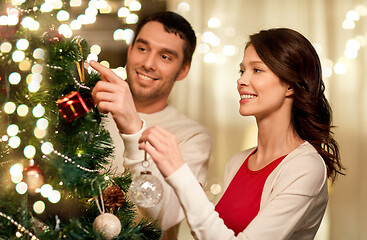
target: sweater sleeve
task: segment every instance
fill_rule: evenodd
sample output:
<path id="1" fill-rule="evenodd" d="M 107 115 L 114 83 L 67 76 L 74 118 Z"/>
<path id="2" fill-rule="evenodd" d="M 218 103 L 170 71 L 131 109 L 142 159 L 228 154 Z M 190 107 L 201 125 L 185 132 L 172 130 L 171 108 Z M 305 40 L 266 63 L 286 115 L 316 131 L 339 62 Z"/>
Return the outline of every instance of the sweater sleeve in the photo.
<path id="1" fill-rule="evenodd" d="M 152 208 L 139 208 L 139 209 L 143 215 L 157 219 L 163 231 L 175 226 L 184 219 L 184 213 L 181 207 L 178 199 L 172 187 L 167 184 L 153 160 L 148 155 L 149 169 L 152 173 L 155 176 L 162 182 L 164 194 L 161 202 L 156 206 Z M 180 150 L 184 160 L 195 174 L 194 176 L 203 184 L 206 176 L 207 164 L 209 156 L 211 143 L 210 135 L 205 132 L 196 131 L 198 132 L 194 133 L 184 141 L 179 143 Z M 140 132 L 133 135 L 128 135 L 120 134 L 125 144 L 124 161 L 124 167 L 130 170 L 133 174 L 137 174 L 144 169 L 141 164 L 144 159 L 144 152 L 138 149 L 138 141 L 142 133 L 145 129 L 145 124 Z"/>

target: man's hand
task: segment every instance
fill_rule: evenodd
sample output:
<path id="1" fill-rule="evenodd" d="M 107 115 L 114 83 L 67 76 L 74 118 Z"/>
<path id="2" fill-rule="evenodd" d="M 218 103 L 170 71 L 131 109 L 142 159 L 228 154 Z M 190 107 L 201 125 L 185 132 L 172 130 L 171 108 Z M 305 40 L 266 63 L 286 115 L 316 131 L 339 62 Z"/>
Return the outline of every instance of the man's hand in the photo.
<path id="1" fill-rule="evenodd" d="M 97 82 L 92 92 L 92 96 L 99 109 L 102 113 L 111 113 L 112 116 L 120 132 L 126 134 L 132 134 L 138 132 L 142 126 L 142 122 L 139 117 L 134 104 L 130 89 L 128 85 L 124 80 L 119 77 L 110 69 L 102 65 L 95 61 L 90 61 L 90 66 L 100 73 L 101 77 L 101 81 Z"/>

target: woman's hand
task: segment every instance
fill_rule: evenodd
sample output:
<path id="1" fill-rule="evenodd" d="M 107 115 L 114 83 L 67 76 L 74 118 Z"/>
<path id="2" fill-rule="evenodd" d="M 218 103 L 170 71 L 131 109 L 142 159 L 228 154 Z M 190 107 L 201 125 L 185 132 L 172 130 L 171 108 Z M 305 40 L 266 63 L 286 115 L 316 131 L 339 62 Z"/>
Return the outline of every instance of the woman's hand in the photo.
<path id="1" fill-rule="evenodd" d="M 154 161 L 164 177 L 168 177 L 177 170 L 184 164 L 178 145 L 176 137 L 171 133 L 162 127 L 158 126 L 154 126 L 144 131 L 139 141 L 139 149 L 144 150 L 151 156 Z"/>

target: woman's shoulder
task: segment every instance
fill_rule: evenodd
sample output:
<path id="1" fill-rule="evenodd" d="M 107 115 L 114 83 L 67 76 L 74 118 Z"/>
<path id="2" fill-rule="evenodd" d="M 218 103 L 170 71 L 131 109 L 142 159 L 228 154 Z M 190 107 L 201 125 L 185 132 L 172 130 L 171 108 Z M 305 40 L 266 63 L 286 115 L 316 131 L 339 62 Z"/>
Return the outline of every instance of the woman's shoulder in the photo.
<path id="1" fill-rule="evenodd" d="M 322 158 L 311 144 L 307 142 L 305 142 L 296 149 L 287 155 L 274 171 L 272 174 L 273 176 L 268 180 L 272 179 L 275 180 L 280 186 L 285 185 L 282 187 L 292 186 L 296 189 L 301 189 L 311 195 L 318 193 L 327 181 L 327 171 L 326 166 Z"/>

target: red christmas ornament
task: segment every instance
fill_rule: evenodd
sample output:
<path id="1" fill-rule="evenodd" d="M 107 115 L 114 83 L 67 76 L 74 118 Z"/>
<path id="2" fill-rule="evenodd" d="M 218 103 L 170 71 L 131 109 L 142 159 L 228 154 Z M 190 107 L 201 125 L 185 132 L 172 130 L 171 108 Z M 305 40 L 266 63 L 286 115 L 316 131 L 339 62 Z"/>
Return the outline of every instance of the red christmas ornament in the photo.
<path id="1" fill-rule="evenodd" d="M 60 112 L 67 122 L 72 122 L 73 120 L 82 116 L 88 112 L 90 107 L 93 106 L 92 98 L 91 97 L 87 97 L 83 98 L 81 94 L 78 92 L 74 91 L 56 101 L 57 102 Z"/>
<path id="2" fill-rule="evenodd" d="M 42 37 L 45 42 L 50 41 L 48 42 L 54 43 L 58 42 L 64 38 L 63 35 L 59 34 L 59 33 L 55 27 L 52 27 L 50 31 L 44 33 Z"/>
<path id="3" fill-rule="evenodd" d="M 39 167 L 32 164 L 23 170 L 23 181 L 27 183 L 28 189 L 30 193 L 35 193 L 36 189 L 40 188 L 44 183 L 44 178 L 41 171 Z"/>

